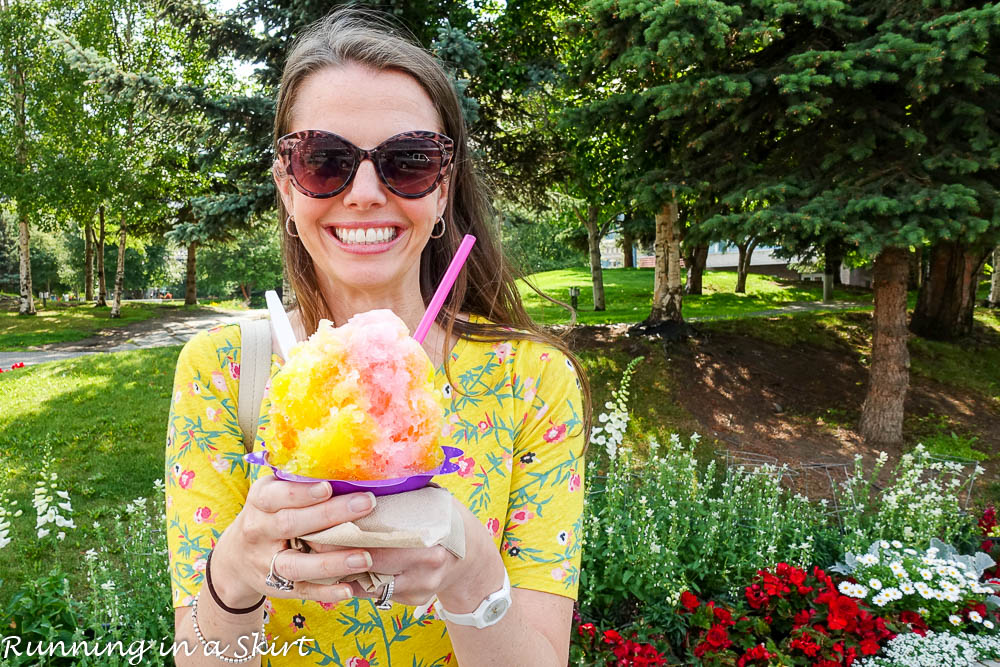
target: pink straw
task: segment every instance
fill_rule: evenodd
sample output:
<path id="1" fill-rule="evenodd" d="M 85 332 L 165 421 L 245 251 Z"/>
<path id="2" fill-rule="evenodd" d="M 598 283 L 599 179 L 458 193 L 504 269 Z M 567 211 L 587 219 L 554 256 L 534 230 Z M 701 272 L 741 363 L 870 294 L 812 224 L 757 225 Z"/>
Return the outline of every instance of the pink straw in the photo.
<path id="1" fill-rule="evenodd" d="M 475 236 L 466 234 L 463 239 L 444 276 L 414 333 L 413 337 L 418 343 L 422 343 L 442 307 L 476 240 Z"/>

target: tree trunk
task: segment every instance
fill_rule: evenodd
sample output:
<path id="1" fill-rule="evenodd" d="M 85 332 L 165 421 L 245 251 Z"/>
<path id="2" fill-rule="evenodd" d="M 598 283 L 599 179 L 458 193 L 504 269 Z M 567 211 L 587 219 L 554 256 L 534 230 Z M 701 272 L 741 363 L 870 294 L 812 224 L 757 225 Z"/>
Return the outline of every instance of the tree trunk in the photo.
<path id="1" fill-rule="evenodd" d="M 15 60 L 8 64 L 8 78 L 12 96 L 15 127 L 15 157 L 18 175 L 25 175 L 27 171 L 27 157 L 28 153 L 26 124 L 26 82 L 22 64 Z M 29 220 L 27 212 L 27 204 L 22 193 L 19 198 L 15 198 L 19 219 L 19 289 L 20 293 L 19 308 L 19 315 L 36 315 L 36 310 L 34 304 L 30 260 L 30 239 Z M 2 8 L 7 9 L 6 2 Z"/>
<path id="2" fill-rule="evenodd" d="M 990 296 L 988 300 L 990 307 L 996 308 L 1000 307 L 1000 246 L 993 250 L 992 263 L 992 272 Z"/>
<path id="3" fill-rule="evenodd" d="M 99 218 L 99 227 L 96 252 L 96 258 L 98 278 L 98 292 L 96 306 L 107 307 L 106 295 L 107 293 L 105 268 L 104 263 L 104 252 L 106 239 L 105 216 L 105 208 L 103 204 L 98 208 Z"/>
<path id="4" fill-rule="evenodd" d="M 908 388 L 910 362 L 907 341 L 906 315 L 907 311 L 908 250 L 900 248 L 887 248 L 875 258 L 873 279 L 874 303 L 872 352 L 867 394 L 861 410 L 860 433 L 868 445 L 901 445 L 905 398 Z"/>
<path id="5" fill-rule="evenodd" d="M 587 230 L 589 256 L 593 293 L 594 311 L 605 311 L 605 299 L 600 250 L 600 236 L 598 216 L 600 211 L 597 206 L 588 206 L 586 217 L 577 212 L 578 217 L 582 219 Z"/>
<path id="6" fill-rule="evenodd" d="M 110 315 L 111 318 L 121 318 L 121 304 L 123 288 L 124 268 L 124 263 L 126 248 L 126 227 L 125 216 L 123 212 L 120 222 L 118 254 L 115 281 L 115 289 L 113 303 Z"/>
<path id="7" fill-rule="evenodd" d="M 19 284 L 20 292 L 19 315 L 36 315 L 36 310 L 34 304 L 30 260 L 30 237 L 29 222 L 24 204 L 18 203 L 19 217 L 20 280 Z"/>
<path id="8" fill-rule="evenodd" d="M 742 243 L 738 243 L 737 246 L 739 251 L 737 284 L 734 292 L 741 293 L 745 293 L 747 278 L 751 265 L 752 256 L 754 251 L 758 244 L 758 239 L 747 239 Z"/>
<path id="9" fill-rule="evenodd" d="M 635 240 L 633 235 L 623 229 L 622 234 L 623 260 L 623 268 L 634 268 L 633 251 Z"/>
<path id="10" fill-rule="evenodd" d="M 291 281 L 288 279 L 287 269 L 282 272 L 282 304 L 287 308 L 292 308 L 295 304 L 295 296 Z"/>
<path id="11" fill-rule="evenodd" d="M 700 245 L 690 249 L 685 256 L 685 262 L 687 269 L 686 282 L 684 292 L 687 295 L 703 295 L 703 275 L 707 262 L 707 257 L 709 249 L 709 245 Z"/>
<path id="12" fill-rule="evenodd" d="M 655 217 L 656 228 L 654 245 L 655 253 L 655 270 L 653 306 L 646 323 L 651 324 L 668 321 L 683 322 L 682 309 L 683 293 L 680 276 L 680 237 L 678 207 L 675 199 L 663 205 Z"/>
<path id="13" fill-rule="evenodd" d="M 909 253 L 909 265 L 908 290 L 920 290 L 922 283 L 923 266 L 922 257 L 922 247 L 918 246 Z"/>
<path id="14" fill-rule="evenodd" d="M 197 305 L 196 265 L 197 242 L 193 241 L 189 245 L 187 251 L 186 276 L 185 305 Z"/>
<path id="15" fill-rule="evenodd" d="M 839 281 L 840 267 L 842 260 L 842 253 L 840 249 L 840 244 L 836 241 L 830 241 L 825 244 L 824 253 L 823 303 L 832 303 L 834 299 L 833 291 L 835 286 Z"/>
<path id="16" fill-rule="evenodd" d="M 85 299 L 88 303 L 92 301 L 94 297 L 93 283 L 94 275 L 94 233 L 92 221 L 88 219 L 85 223 L 84 227 L 85 239 Z"/>
<path id="17" fill-rule="evenodd" d="M 929 274 L 920 289 L 917 302 L 910 325 L 910 331 L 922 337 L 937 340 L 954 340 L 972 333 L 977 276 L 988 254 L 982 249 L 950 241 L 940 241 L 932 248 Z"/>

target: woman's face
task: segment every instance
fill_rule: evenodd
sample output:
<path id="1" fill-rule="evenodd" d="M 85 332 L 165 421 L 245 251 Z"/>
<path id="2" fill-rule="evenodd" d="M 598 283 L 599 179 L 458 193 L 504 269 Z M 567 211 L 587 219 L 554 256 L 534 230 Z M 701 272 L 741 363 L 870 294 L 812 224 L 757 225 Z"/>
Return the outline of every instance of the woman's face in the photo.
<path id="1" fill-rule="evenodd" d="M 335 197 L 323 199 L 307 197 L 293 187 L 287 175 L 275 174 L 276 183 L 296 231 L 313 261 L 321 284 L 348 293 L 359 291 L 373 297 L 414 294 L 419 298 L 419 258 L 438 216 L 443 215 L 447 199 L 447 180 L 443 180 L 434 191 L 419 199 L 402 198 L 390 192 L 380 180 L 371 160 L 362 160 L 351 183 Z M 319 70 L 300 83 L 287 132 L 323 130 L 335 133 L 363 149 L 371 149 L 395 134 L 414 130 L 442 131 L 440 120 L 426 91 L 411 76 L 395 71 L 376 71 L 355 65 Z M 370 228 L 377 242 L 358 243 L 358 235 Z"/>

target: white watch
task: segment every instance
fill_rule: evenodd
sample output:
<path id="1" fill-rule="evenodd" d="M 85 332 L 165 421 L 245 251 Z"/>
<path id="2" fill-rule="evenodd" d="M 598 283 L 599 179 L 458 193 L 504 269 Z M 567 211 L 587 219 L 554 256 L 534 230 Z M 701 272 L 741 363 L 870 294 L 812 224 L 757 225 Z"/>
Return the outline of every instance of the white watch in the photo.
<path id="1" fill-rule="evenodd" d="M 475 627 L 481 629 L 491 626 L 500 621 L 509 609 L 512 603 L 510 592 L 510 582 L 506 569 L 504 569 L 504 582 L 502 588 L 486 597 L 476 610 L 470 613 L 462 614 L 447 612 L 438 600 L 435 607 L 438 617 L 445 621 L 462 625 Z"/>

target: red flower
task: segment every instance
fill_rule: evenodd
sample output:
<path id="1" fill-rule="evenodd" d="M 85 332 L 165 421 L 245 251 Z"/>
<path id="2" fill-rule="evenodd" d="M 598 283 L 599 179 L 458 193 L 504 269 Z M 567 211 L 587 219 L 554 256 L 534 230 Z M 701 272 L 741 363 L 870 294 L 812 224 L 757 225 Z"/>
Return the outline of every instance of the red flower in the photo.
<path id="1" fill-rule="evenodd" d="M 581 625 L 577 627 L 578 633 L 581 637 L 585 634 L 592 638 L 595 636 L 596 629 L 593 623 L 587 623 Z"/>
<path id="2" fill-rule="evenodd" d="M 614 630 L 607 630 L 603 632 L 603 635 L 605 643 L 612 644 L 620 643 L 622 640 L 622 638 L 618 632 Z"/>
<path id="3" fill-rule="evenodd" d="M 753 647 L 747 651 L 740 657 L 736 663 L 737 667 L 743 667 L 751 662 L 759 660 L 768 660 L 778 656 L 776 656 L 768 651 L 762 643 Z"/>
<path id="4" fill-rule="evenodd" d="M 875 655 L 880 649 L 878 642 L 873 639 L 868 638 L 862 640 L 860 643 L 861 652 L 865 655 Z"/>
<path id="5" fill-rule="evenodd" d="M 859 610 L 854 600 L 845 596 L 838 596 L 830 602 L 829 608 L 830 610 L 827 623 L 831 630 L 845 630 L 852 631 L 856 625 L 856 619 Z"/>
<path id="6" fill-rule="evenodd" d="M 720 625 L 713 625 L 709 630 L 704 640 L 716 651 L 728 648 L 732 643 L 729 638 L 728 633 L 724 627 Z"/>
<path id="7" fill-rule="evenodd" d="M 680 597 L 680 602 L 688 612 L 693 612 L 700 604 L 696 596 L 689 591 L 684 591 Z"/>
<path id="8" fill-rule="evenodd" d="M 731 614 L 728 610 L 720 608 L 714 608 L 714 615 L 716 622 L 723 626 L 730 626 L 734 625 Z"/>
<path id="9" fill-rule="evenodd" d="M 814 657 L 818 654 L 820 647 L 809 635 L 804 635 L 791 641 L 789 645 L 791 649 L 797 649 L 801 651 L 808 657 Z"/>

